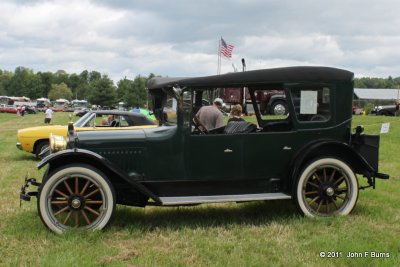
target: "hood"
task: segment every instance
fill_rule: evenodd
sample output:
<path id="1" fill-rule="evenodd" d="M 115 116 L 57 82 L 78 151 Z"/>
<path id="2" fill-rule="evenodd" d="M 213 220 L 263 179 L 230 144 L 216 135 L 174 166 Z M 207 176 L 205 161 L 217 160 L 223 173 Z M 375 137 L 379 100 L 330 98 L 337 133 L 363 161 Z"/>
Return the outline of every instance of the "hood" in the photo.
<path id="1" fill-rule="evenodd" d="M 27 136 L 42 136 L 44 135 L 48 137 L 49 134 L 52 133 L 60 135 L 64 135 L 67 131 L 67 126 L 57 125 L 51 125 L 47 126 L 39 126 L 26 128 L 18 130 L 18 135 Z"/>

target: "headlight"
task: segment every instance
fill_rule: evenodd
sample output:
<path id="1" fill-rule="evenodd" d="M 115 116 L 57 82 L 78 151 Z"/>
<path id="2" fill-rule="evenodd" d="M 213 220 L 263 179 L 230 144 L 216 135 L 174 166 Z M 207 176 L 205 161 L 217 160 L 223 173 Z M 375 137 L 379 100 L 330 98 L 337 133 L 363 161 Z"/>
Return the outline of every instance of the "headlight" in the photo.
<path id="1" fill-rule="evenodd" d="M 62 136 L 50 134 L 50 149 L 52 153 L 66 149 L 67 145 L 67 143 L 64 137 Z"/>

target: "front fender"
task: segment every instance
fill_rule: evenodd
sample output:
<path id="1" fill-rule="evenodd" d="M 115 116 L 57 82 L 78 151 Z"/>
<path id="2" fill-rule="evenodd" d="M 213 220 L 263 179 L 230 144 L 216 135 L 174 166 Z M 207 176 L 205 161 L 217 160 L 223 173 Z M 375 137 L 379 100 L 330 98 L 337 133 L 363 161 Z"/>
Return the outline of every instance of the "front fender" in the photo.
<path id="1" fill-rule="evenodd" d="M 45 165 L 49 164 L 51 169 L 54 169 L 64 164 L 69 162 L 74 163 L 81 163 L 85 162 L 90 165 L 95 166 L 101 166 L 102 169 L 106 169 L 107 171 L 120 178 L 129 184 L 139 192 L 148 197 L 161 204 L 161 202 L 158 196 L 157 196 L 146 187 L 140 183 L 131 179 L 125 172 L 121 170 L 111 162 L 105 158 L 98 154 L 88 150 L 82 149 L 66 149 L 53 154 L 51 154 L 45 158 L 37 164 L 38 169 L 41 169 Z"/>

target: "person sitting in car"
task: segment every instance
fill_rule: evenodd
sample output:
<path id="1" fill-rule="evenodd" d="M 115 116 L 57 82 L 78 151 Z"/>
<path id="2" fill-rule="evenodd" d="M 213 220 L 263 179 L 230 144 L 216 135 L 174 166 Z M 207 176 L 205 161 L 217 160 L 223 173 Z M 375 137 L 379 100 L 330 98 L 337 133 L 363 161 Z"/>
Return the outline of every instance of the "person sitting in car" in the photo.
<path id="1" fill-rule="evenodd" d="M 240 104 L 236 104 L 238 105 L 235 105 L 231 108 L 230 117 L 228 121 L 228 123 L 232 121 L 243 121 L 245 120 L 241 117 L 242 115 L 242 106 Z"/>
<path id="2" fill-rule="evenodd" d="M 197 118 L 206 129 L 208 131 L 213 130 L 211 129 L 219 128 L 224 126 L 224 122 L 223 115 L 221 111 L 221 110 L 223 106 L 223 100 L 220 98 L 216 98 L 211 106 L 204 106 L 200 108 L 196 115 Z"/>
<path id="3" fill-rule="evenodd" d="M 240 104 L 236 104 L 238 105 L 233 106 L 230 113 L 230 118 L 224 130 L 224 133 L 229 134 L 247 133 L 254 132 L 256 131 L 257 127 L 255 124 L 246 121 L 241 117 L 242 113 L 242 108 Z"/>

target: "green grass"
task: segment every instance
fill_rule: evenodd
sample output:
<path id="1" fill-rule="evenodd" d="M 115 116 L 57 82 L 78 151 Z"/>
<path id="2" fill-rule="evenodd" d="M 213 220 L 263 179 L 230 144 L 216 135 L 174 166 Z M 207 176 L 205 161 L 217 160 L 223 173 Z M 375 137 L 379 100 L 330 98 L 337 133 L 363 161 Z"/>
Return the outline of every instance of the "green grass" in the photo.
<path id="1" fill-rule="evenodd" d="M 391 180 L 377 180 L 377 190 L 361 190 L 357 206 L 352 214 L 343 218 L 311 219 L 299 216 L 291 201 L 252 202 L 239 204 L 232 203 L 203 205 L 191 207 L 155 207 L 137 208 L 118 206 L 115 219 L 106 231 L 92 233 L 70 232 L 62 236 L 58 236 L 45 229 L 36 212 L 36 201 L 24 202 L 19 208 L 19 189 L 26 174 L 35 177 L 41 177 L 43 171 L 38 171 L 33 155 L 17 150 L 15 146 L 17 129 L 37 125 L 43 125 L 43 114 L 29 115 L 22 117 L 10 114 L 0 114 L 0 266 L 184 266 L 379 266 L 398 266 L 400 262 L 400 180 L 399 173 L 400 165 L 398 156 L 400 148 L 400 118 L 390 117 L 360 116 L 354 117 L 354 125 L 363 124 L 367 133 L 378 134 L 382 122 L 391 122 L 390 132 L 381 136 L 380 171 L 391 175 Z M 390 252 L 390 258 L 346 258 L 347 252 Z M 319 258 L 320 251 L 334 251 L 343 253 L 341 258 Z M 66 124 L 68 120 L 68 113 L 55 113 L 53 124 Z"/>

